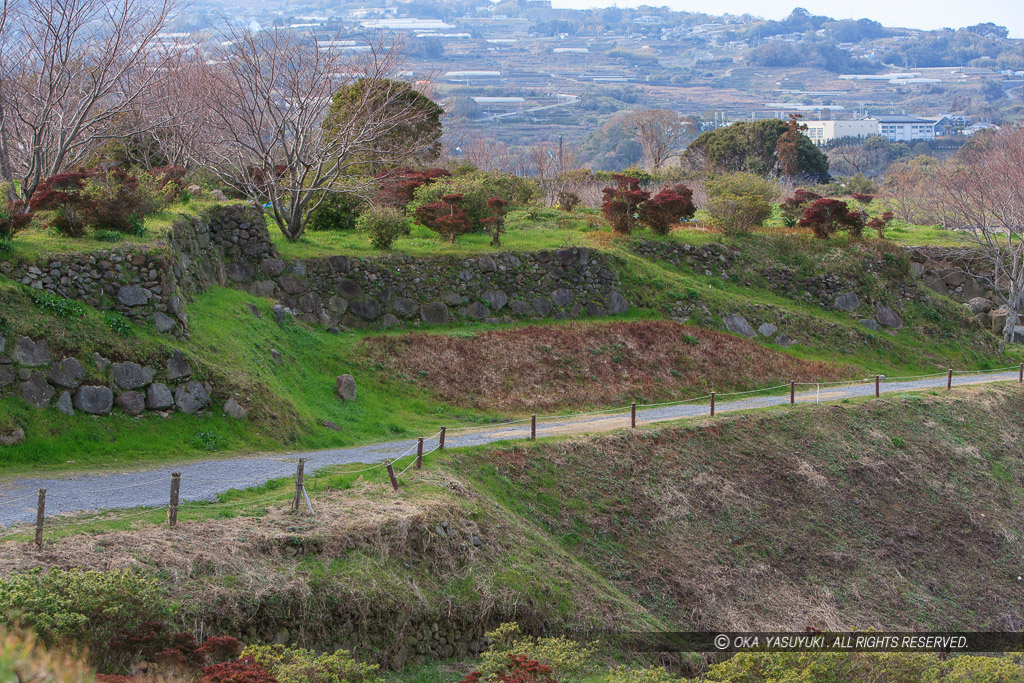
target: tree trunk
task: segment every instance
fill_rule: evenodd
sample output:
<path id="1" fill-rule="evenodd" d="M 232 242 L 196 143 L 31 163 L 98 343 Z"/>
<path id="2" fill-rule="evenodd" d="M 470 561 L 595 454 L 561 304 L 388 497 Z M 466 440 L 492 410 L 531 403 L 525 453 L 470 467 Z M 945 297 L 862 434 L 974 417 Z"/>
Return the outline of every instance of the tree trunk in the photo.
<path id="1" fill-rule="evenodd" d="M 1022 299 L 1024 291 L 1018 283 L 1013 281 L 1007 297 L 1007 316 L 1003 332 L 1003 336 L 1004 342 L 1008 344 L 1013 343 L 1014 333 L 1021 307 Z"/>

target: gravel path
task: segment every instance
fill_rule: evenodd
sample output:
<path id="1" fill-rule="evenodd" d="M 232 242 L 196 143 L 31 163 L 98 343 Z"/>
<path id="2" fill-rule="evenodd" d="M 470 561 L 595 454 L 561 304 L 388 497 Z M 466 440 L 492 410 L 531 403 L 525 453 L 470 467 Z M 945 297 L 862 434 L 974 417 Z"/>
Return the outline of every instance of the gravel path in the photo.
<path id="1" fill-rule="evenodd" d="M 154 469 L 67 476 L 62 478 L 18 478 L 0 482 L 0 527 L 34 520 L 36 492 L 38 488 L 47 488 L 47 515 L 108 509 L 167 505 L 170 473 L 175 470 L 182 473 L 180 496 L 181 501 L 209 501 L 225 491 L 261 485 L 270 479 L 293 476 L 297 457 L 306 457 L 305 471 L 310 474 L 326 466 L 353 463 L 381 464 L 383 460 L 415 452 L 416 441 L 406 440 L 371 445 L 308 452 L 199 461 Z M 538 420 L 537 436 L 548 436 L 608 431 L 628 426 L 631 422 L 629 408 L 595 414 Z M 526 419 L 508 424 L 451 431 L 446 436 L 446 447 L 464 447 L 511 439 L 525 439 L 530 437 L 530 420 Z M 798 385 L 796 401 L 800 403 L 824 402 L 874 395 L 874 379 L 862 383 L 837 386 Z M 637 422 L 643 424 L 709 414 L 707 399 L 690 404 L 649 407 L 638 406 Z M 716 413 L 788 404 L 790 395 L 786 392 L 781 395 L 740 397 L 735 393 L 727 400 L 716 399 Z M 882 394 L 945 387 L 947 378 L 942 375 L 929 378 L 883 381 L 880 388 Z M 953 384 L 957 386 L 1019 380 L 1015 370 L 980 374 L 954 374 Z M 430 452 L 438 446 L 438 435 L 425 439 L 425 452 Z"/>

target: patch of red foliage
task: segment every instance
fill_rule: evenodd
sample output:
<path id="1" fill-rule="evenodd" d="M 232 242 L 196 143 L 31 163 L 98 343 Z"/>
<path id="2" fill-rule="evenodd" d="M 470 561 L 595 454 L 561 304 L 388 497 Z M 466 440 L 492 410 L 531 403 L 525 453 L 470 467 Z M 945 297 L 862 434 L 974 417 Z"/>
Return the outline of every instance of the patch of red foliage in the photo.
<path id="1" fill-rule="evenodd" d="M 461 683 L 480 683 L 484 681 L 488 683 L 557 683 L 553 677 L 551 667 L 530 659 L 524 655 L 509 655 L 510 662 L 504 669 L 491 675 L 485 679 L 480 672 L 475 671 L 467 675 Z"/>
<path id="2" fill-rule="evenodd" d="M 278 681 L 272 674 L 256 663 L 253 657 L 247 656 L 232 662 L 212 665 L 203 669 L 203 676 L 199 683 L 278 683 Z"/>
<path id="3" fill-rule="evenodd" d="M 734 336 L 668 321 L 634 321 L 596 324 L 574 323 L 482 332 L 471 337 L 421 333 L 367 338 L 363 343 L 370 361 L 379 363 L 395 375 L 414 381 L 449 403 L 477 408 L 517 412 L 623 405 L 635 400 L 653 402 L 682 399 L 702 395 L 712 390 L 722 393 L 796 381 L 833 381 L 854 376 L 852 368 L 820 362 L 802 360 Z"/>

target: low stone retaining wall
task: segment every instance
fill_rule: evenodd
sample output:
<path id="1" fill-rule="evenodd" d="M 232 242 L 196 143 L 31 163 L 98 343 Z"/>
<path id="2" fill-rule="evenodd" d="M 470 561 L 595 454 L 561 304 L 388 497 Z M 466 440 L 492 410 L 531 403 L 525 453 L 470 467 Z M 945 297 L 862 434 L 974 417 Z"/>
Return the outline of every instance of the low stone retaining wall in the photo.
<path id="1" fill-rule="evenodd" d="M 376 324 L 388 327 L 409 324 L 443 324 L 456 319 L 492 322 L 526 318 L 559 318 L 612 315 L 624 312 L 630 306 L 621 293 L 618 275 L 609 267 L 605 256 L 583 248 L 570 248 L 551 252 L 519 253 L 499 253 L 471 258 L 447 257 L 420 258 L 398 255 L 379 258 L 354 258 L 343 256 L 287 262 L 277 257 L 264 259 L 244 287 L 256 295 L 278 299 L 290 312 L 310 322 L 358 327 Z"/>
<path id="2" fill-rule="evenodd" d="M 195 381 L 190 363 L 180 352 L 175 351 L 160 369 L 129 362 L 112 363 L 97 353 L 83 362 L 73 357 L 54 360 L 45 339 L 34 340 L 24 335 L 8 340 L 0 333 L 0 397 L 6 393 L 18 396 L 37 408 L 42 409 L 52 406 L 69 416 L 78 411 L 91 415 L 106 415 L 115 410 L 134 416 L 146 411 L 165 412 L 200 413 L 210 405 L 213 388 L 209 383 Z M 241 419 L 245 417 L 245 410 L 225 404 L 225 412 Z"/>

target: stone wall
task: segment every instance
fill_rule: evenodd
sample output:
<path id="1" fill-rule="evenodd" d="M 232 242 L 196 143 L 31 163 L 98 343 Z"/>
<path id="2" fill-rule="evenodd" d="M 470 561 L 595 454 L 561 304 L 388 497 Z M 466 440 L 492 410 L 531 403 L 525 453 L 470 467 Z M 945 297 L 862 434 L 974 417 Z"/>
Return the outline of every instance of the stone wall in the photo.
<path id="1" fill-rule="evenodd" d="M 71 254 L 55 256 L 44 261 L 32 262 L 21 260 L 0 262 L 0 273 L 27 286 L 52 292 L 65 298 L 80 300 L 98 309 L 118 311 L 137 324 L 153 324 L 161 332 L 170 333 L 184 331 L 187 327 L 182 298 L 176 289 L 167 252 L 160 250 L 143 250 L 129 247 L 97 251 L 85 254 Z"/>
<path id="2" fill-rule="evenodd" d="M 278 299 L 285 310 L 310 322 L 358 327 L 374 324 L 388 327 L 409 324 L 442 324 L 458 318 L 491 322 L 527 318 L 561 318 L 612 315 L 624 312 L 630 306 L 621 293 L 619 279 L 603 255 L 584 248 L 569 248 L 551 252 L 521 253 L 499 253 L 470 258 L 450 257 L 417 258 L 399 255 L 376 258 L 359 258 L 340 256 L 287 262 L 277 257 L 266 258 L 242 285 L 255 295 Z"/>
<path id="3" fill-rule="evenodd" d="M 227 284 L 251 271 L 253 262 L 257 263 L 274 252 L 261 212 L 253 207 L 242 205 L 214 207 L 201 218 L 180 221 L 172 227 L 165 242 L 150 249 L 128 245 L 84 254 L 66 254 L 39 261 L 12 260 L 0 262 L 0 273 L 27 286 L 49 291 L 66 298 L 79 300 L 101 310 L 116 310 L 137 324 L 154 326 L 160 333 L 185 334 L 189 328 L 184 300 L 213 284 Z"/>
<path id="4" fill-rule="evenodd" d="M 9 393 L 40 409 L 52 407 L 70 416 L 78 411 L 91 415 L 106 415 L 115 410 L 134 416 L 146 411 L 200 413 L 210 404 L 213 388 L 209 383 L 194 380 L 192 366 L 178 350 L 172 353 L 163 367 L 155 368 L 131 362 L 113 363 L 97 353 L 83 361 L 73 357 L 58 360 L 53 357 L 45 339 L 34 340 L 25 336 L 18 336 L 9 341 L 0 333 L 0 396 Z M 244 418 L 244 411 L 233 411 L 226 404 L 225 412 L 239 418 Z"/>
<path id="5" fill-rule="evenodd" d="M 630 243 L 630 251 L 647 259 L 666 261 L 678 267 L 685 265 L 691 267 L 697 272 L 706 276 L 718 275 L 728 277 L 728 271 L 739 252 L 721 244 L 692 245 L 675 242 L 666 242 L 638 239 Z"/>

